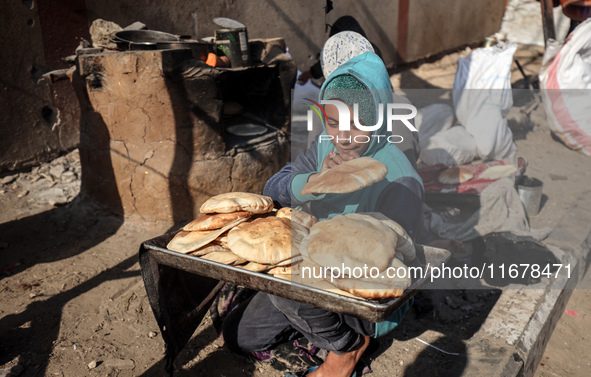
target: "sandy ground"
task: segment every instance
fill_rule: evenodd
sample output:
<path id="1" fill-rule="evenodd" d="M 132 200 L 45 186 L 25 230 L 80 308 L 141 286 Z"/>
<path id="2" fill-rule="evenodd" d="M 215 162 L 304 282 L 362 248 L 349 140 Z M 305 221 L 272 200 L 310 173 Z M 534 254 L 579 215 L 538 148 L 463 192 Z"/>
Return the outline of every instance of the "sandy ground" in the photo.
<path id="1" fill-rule="evenodd" d="M 140 243 L 173 229 L 170 224 L 132 224 L 102 212 L 77 196 L 80 175 L 78 158 L 75 152 L 39 170 L 20 174 L 6 180 L 0 191 L 0 375 L 45 376 L 164 376 L 164 345 L 149 305 L 140 275 L 137 253 Z M 409 313 L 400 326 L 380 343 L 371 363 L 375 377 L 442 375 L 454 364 L 461 361 L 461 357 L 442 353 L 420 342 L 418 338 L 451 353 L 460 353 L 468 339 L 478 330 L 500 294 L 499 290 L 430 292 Z M 529 161 L 528 174 L 545 182 L 541 213 L 531 221 L 533 227 L 555 226 L 571 204 L 590 185 L 589 158 L 565 148 L 550 137 L 541 108 L 537 108 L 529 116 L 514 115 L 512 124 L 519 153 Z M 537 373 L 544 376 L 591 376 L 589 363 L 590 291 L 575 290 L 566 308 L 578 313 L 578 317 L 564 314 L 555 331 Z M 267 364 L 251 361 L 232 354 L 224 347 L 207 317 L 176 361 L 177 376 L 243 376 L 266 377 L 283 375 Z M 392 81 L 399 88 L 450 88 L 454 77 L 457 57 L 467 55 L 467 50 L 392 75 Z M 540 48 L 521 48 L 516 55 L 529 75 L 538 73 L 540 56 Z M 523 78 L 514 65 L 513 82 L 515 87 L 525 88 Z"/>

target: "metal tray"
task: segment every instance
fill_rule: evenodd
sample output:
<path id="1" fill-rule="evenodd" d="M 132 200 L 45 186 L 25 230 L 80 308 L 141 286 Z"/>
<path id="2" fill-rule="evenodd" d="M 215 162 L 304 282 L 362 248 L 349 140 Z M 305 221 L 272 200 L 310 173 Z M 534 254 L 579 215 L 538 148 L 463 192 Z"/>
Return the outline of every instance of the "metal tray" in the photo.
<path id="1" fill-rule="evenodd" d="M 142 247 L 148 250 L 157 263 L 203 276 L 237 284 L 260 291 L 302 302 L 334 312 L 352 315 L 373 322 L 381 322 L 416 294 L 429 280 L 430 270 L 426 271 L 424 277 L 415 281 L 400 297 L 378 301 L 352 298 L 312 287 L 278 278 L 268 274 L 248 271 L 238 267 L 231 266 L 168 250 L 165 246 L 173 237 L 175 233 L 170 233 L 142 243 Z M 451 255 L 449 251 L 427 246 L 415 245 L 419 248 L 423 248 L 426 261 L 430 267 L 438 266 L 447 261 Z"/>

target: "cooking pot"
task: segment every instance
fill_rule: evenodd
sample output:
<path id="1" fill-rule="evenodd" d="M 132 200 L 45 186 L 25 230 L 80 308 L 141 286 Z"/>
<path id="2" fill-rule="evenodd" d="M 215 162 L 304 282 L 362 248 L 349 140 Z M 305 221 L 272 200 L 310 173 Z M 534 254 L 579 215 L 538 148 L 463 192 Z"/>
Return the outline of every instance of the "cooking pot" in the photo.
<path id="1" fill-rule="evenodd" d="M 190 49 L 194 57 L 205 62 L 209 53 L 214 51 L 213 45 L 202 42 L 186 40 L 174 35 L 158 31 L 144 30 L 134 30 L 132 31 L 125 31 L 117 32 L 111 40 L 116 45 L 119 50 L 153 50 L 176 49 Z"/>

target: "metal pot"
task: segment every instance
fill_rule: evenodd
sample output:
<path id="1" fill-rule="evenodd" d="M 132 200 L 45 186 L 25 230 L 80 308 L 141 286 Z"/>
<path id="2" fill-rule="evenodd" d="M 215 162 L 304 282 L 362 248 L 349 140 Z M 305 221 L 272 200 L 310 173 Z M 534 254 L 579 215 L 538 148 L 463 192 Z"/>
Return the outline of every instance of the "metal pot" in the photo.
<path id="1" fill-rule="evenodd" d="M 117 48 L 124 51 L 131 50 L 152 50 L 175 49 L 187 49 L 191 50 L 194 57 L 205 62 L 208 54 L 214 51 L 213 45 L 207 43 L 182 39 L 171 34 L 156 31 L 144 30 L 138 30 L 136 31 L 122 31 L 115 34 L 111 41 L 116 44 Z"/>
<path id="2" fill-rule="evenodd" d="M 175 35 L 163 32 L 150 30 L 126 30 L 115 33 L 114 39 L 123 41 L 136 43 L 147 42 L 155 43 L 160 42 L 175 42 L 179 41 L 179 37 Z"/>
<path id="3" fill-rule="evenodd" d="M 157 49 L 189 49 L 192 51 L 193 57 L 197 59 L 202 61 L 206 61 L 209 53 L 213 53 L 214 49 L 212 44 L 200 42 L 186 41 L 181 42 L 160 42 L 156 44 Z"/>

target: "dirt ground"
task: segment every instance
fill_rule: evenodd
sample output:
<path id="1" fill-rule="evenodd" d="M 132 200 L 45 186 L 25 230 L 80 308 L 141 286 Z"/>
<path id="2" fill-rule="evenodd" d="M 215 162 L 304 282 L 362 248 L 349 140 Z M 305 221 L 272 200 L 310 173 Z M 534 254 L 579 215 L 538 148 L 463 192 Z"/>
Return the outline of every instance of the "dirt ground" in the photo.
<path id="1" fill-rule="evenodd" d="M 173 229 L 170 224 L 141 224 L 125 222 L 87 203 L 78 196 L 80 172 L 77 151 L 32 171 L 1 178 L 0 201 L 0 376 L 164 376 L 164 346 L 141 280 L 137 254 L 140 243 Z M 421 295 L 400 326 L 378 345 L 371 362 L 373 377 L 443 375 L 454 365 L 462 364 L 462 355 L 447 354 L 426 345 L 421 340 L 450 353 L 461 353 L 467 340 L 479 329 L 501 292 L 494 289 L 473 291 L 429 291 Z M 541 213 L 530 221 L 533 228 L 554 227 L 570 206 L 590 184 L 589 157 L 571 151 L 552 139 L 546 126 L 543 111 L 540 106 L 528 115 L 514 113 L 510 122 L 519 152 L 529 163 L 527 174 L 545 182 Z M 590 290 L 575 290 L 567 306 L 576 316 L 564 314 L 557 326 L 537 373 L 542 376 L 591 376 L 589 353 L 591 310 Z M 176 361 L 177 376 L 229 377 L 234 376 L 270 377 L 283 375 L 268 364 L 252 361 L 230 353 L 214 331 L 210 319 L 206 318 Z M 412 69 L 402 70 L 392 76 L 393 85 L 404 88 L 451 88 L 458 57 L 467 55 L 468 51 L 462 51 Z M 541 54 L 540 48 L 521 47 L 516 55 L 529 75 L 538 74 Z M 513 87 L 526 88 L 522 76 L 513 66 Z"/>

